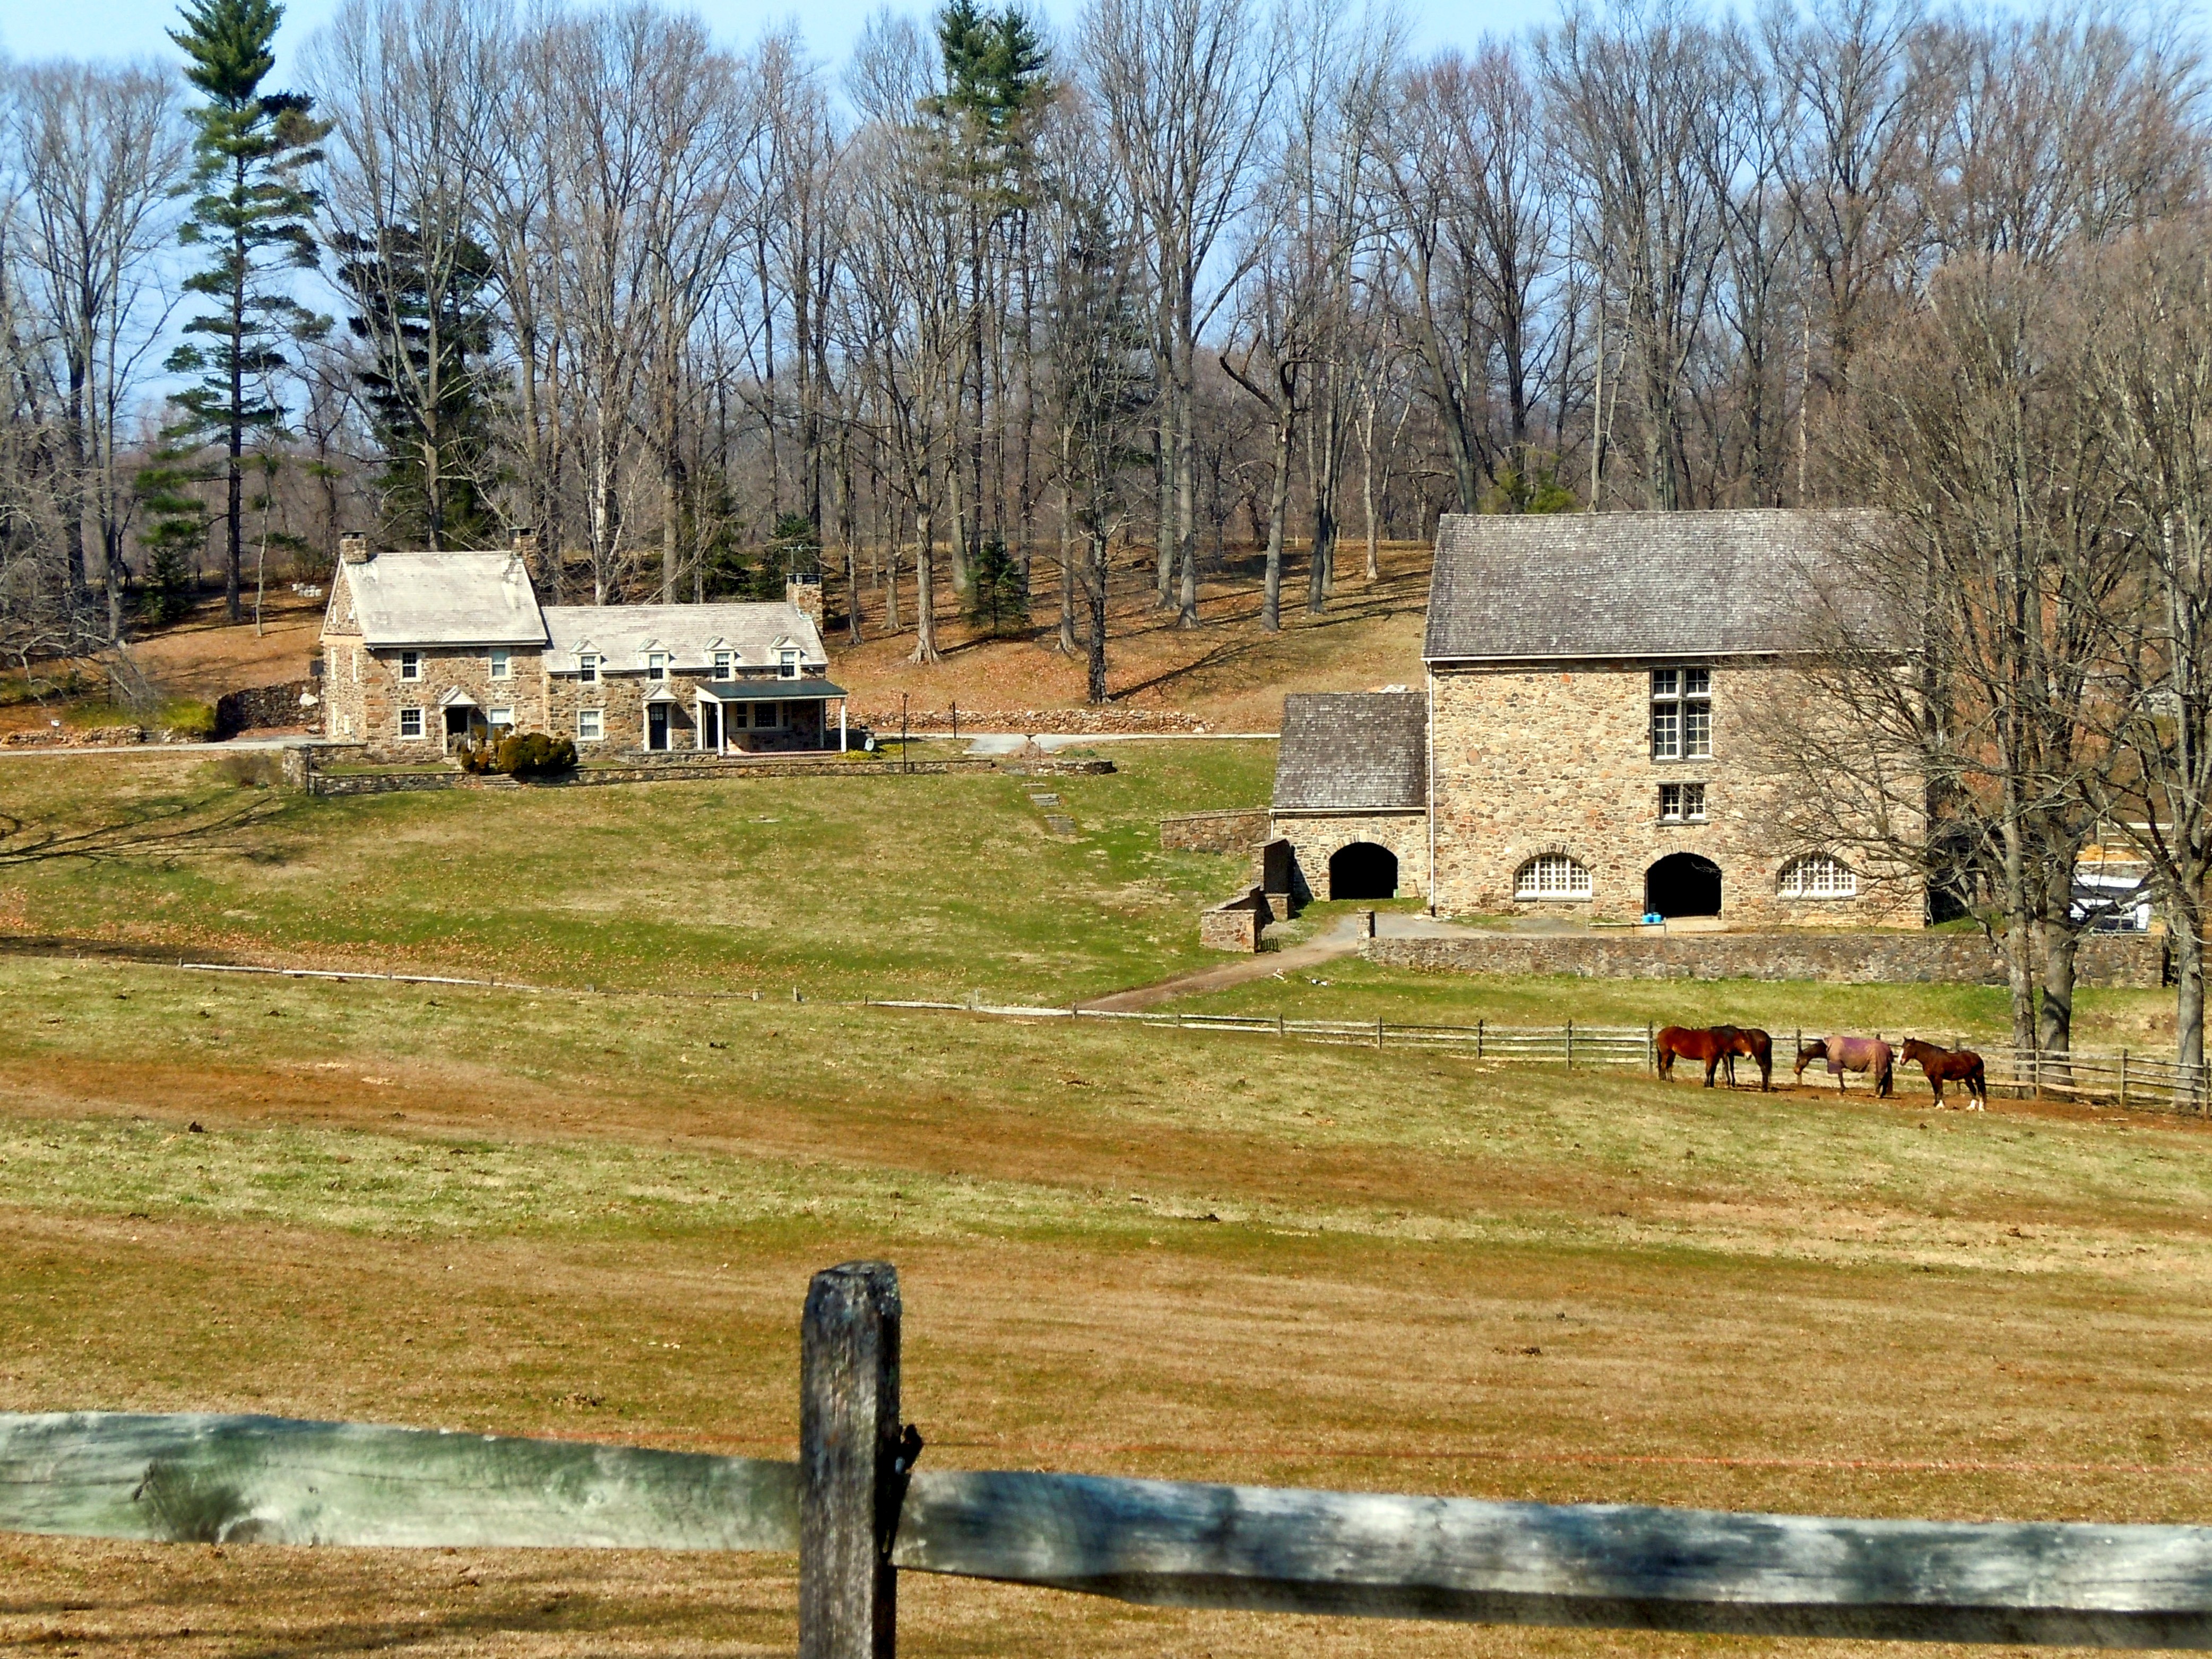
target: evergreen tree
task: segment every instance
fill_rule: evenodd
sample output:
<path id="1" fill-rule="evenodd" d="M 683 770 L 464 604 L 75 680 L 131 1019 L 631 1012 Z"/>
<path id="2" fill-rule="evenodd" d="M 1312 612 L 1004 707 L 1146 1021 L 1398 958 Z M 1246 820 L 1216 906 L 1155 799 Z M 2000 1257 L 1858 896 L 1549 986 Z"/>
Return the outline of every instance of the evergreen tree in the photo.
<path id="1" fill-rule="evenodd" d="M 491 346 L 492 258 L 484 248 L 465 240 L 440 281 L 430 279 L 421 238 L 400 229 L 375 239 L 349 234 L 335 238 L 336 276 L 358 307 L 348 326 L 374 354 L 356 376 L 385 463 L 380 481 L 386 518 L 395 536 L 436 549 L 482 544 L 495 528 L 481 496 L 489 454 L 484 375 Z"/>
<path id="2" fill-rule="evenodd" d="M 182 417 L 163 434 L 172 445 L 222 446 L 227 614 L 239 621 L 246 441 L 281 431 L 283 410 L 271 383 L 288 363 L 283 346 L 320 324 L 281 283 L 279 270 L 313 267 L 316 252 L 307 220 L 319 201 L 300 175 L 321 158 L 316 145 L 328 129 L 313 118 L 308 98 L 259 90 L 274 64 L 271 46 L 283 9 L 275 0 L 190 0 L 183 9 L 184 27 L 170 34 L 190 60 L 185 74 L 207 100 L 193 111 L 193 199 L 179 240 L 208 252 L 208 262 L 185 279 L 185 289 L 214 302 L 184 325 L 188 339 L 167 361 L 171 372 L 196 378 L 174 400 Z"/>

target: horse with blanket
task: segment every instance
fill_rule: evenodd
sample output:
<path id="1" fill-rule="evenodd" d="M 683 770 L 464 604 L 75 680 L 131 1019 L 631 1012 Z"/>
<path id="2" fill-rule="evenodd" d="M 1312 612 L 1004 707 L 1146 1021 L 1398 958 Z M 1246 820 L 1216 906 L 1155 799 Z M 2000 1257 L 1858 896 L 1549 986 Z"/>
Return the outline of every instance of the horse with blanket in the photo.
<path id="1" fill-rule="evenodd" d="M 1801 1083 L 1805 1070 L 1814 1060 L 1825 1060 L 1829 1073 L 1837 1079 L 1839 1094 L 1844 1091 L 1844 1073 L 1853 1072 L 1871 1074 L 1878 1097 L 1887 1098 L 1893 1093 L 1894 1053 L 1890 1045 L 1878 1038 L 1832 1036 L 1803 1045 L 1796 1060 L 1796 1078 Z"/>
<path id="2" fill-rule="evenodd" d="M 1705 1087 L 1713 1087 L 1717 1067 L 1724 1066 L 1728 1086 L 1736 1087 L 1733 1060 L 1740 1055 L 1755 1060 L 1760 1071 L 1762 1092 L 1771 1090 L 1771 1039 L 1764 1030 L 1722 1025 L 1710 1028 L 1665 1027 L 1656 1035 L 1655 1044 L 1658 1073 L 1662 1080 L 1671 1079 L 1672 1066 L 1678 1056 L 1705 1062 Z"/>

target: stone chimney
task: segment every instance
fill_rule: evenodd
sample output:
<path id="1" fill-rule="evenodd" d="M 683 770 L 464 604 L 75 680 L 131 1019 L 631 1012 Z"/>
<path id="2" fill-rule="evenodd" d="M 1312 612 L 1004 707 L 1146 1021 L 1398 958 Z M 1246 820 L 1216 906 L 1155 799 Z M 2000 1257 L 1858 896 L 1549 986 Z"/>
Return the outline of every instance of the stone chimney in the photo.
<path id="1" fill-rule="evenodd" d="M 543 555 L 542 538 L 538 532 L 532 528 L 517 527 L 511 532 L 510 545 L 513 555 L 522 562 L 526 569 L 534 574 L 542 562 Z"/>
<path id="2" fill-rule="evenodd" d="M 823 625 L 824 614 L 822 586 L 819 574 L 792 574 L 786 578 L 786 600 L 808 617 L 818 631 Z"/>
<path id="3" fill-rule="evenodd" d="M 342 534 L 338 539 L 339 559 L 343 564 L 363 565 L 370 562 L 371 556 L 366 536 L 360 534 Z"/>

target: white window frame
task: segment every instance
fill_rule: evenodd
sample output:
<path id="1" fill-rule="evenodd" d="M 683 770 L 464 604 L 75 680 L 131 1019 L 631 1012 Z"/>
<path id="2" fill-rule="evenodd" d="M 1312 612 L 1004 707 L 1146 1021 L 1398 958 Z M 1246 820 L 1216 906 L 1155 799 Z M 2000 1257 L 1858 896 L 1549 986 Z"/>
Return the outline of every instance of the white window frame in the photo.
<path id="1" fill-rule="evenodd" d="M 599 672 L 602 658 L 598 653 L 580 653 L 579 659 L 578 678 L 580 684 L 598 684 L 599 680 Z"/>
<path id="2" fill-rule="evenodd" d="M 605 712 L 603 708 L 578 708 L 576 717 L 577 730 L 576 734 L 578 742 L 596 742 L 605 740 Z"/>
<path id="3" fill-rule="evenodd" d="M 1659 817 L 1662 823 L 1700 823 L 1709 821 L 1705 784 L 1702 782 L 1665 782 L 1659 785 Z"/>
<path id="4" fill-rule="evenodd" d="M 760 731 L 781 731 L 789 729 L 789 721 L 784 712 L 786 706 L 782 702 L 758 701 L 739 705 L 747 711 L 747 729 Z"/>
<path id="5" fill-rule="evenodd" d="M 648 683 L 665 684 L 668 679 L 671 665 L 670 653 L 655 651 L 647 653 L 646 658 L 646 678 Z"/>
<path id="6" fill-rule="evenodd" d="M 419 651 L 403 651 L 398 655 L 398 679 L 403 682 L 419 683 L 422 678 L 422 654 Z"/>
<path id="7" fill-rule="evenodd" d="M 490 708 L 487 713 L 488 726 L 495 732 L 503 728 L 510 733 L 515 729 L 514 710 L 512 707 Z"/>
<path id="8" fill-rule="evenodd" d="M 1711 669 L 1681 665 L 1650 671 L 1650 755 L 1655 761 L 1706 760 L 1711 757 Z"/>
<path id="9" fill-rule="evenodd" d="M 733 651 L 725 649 L 716 651 L 714 654 L 714 678 L 718 682 L 730 680 L 737 665 L 738 653 Z"/>
<path id="10" fill-rule="evenodd" d="M 427 729 L 423 709 L 420 707 L 406 707 L 398 710 L 398 737 L 402 741 L 419 741 L 425 739 Z M 415 729 L 412 732 L 407 729 L 411 718 Z"/>
<path id="11" fill-rule="evenodd" d="M 512 677 L 512 665 L 511 653 L 507 648 L 493 648 L 489 653 L 489 678 L 495 681 L 509 680 Z"/>
<path id="12" fill-rule="evenodd" d="M 1518 900 L 1579 901 L 1591 898 L 1594 884 L 1589 869 L 1566 854 L 1546 852 L 1525 860 L 1515 875 L 1515 898 Z"/>
<path id="13" fill-rule="evenodd" d="M 1784 867 L 1778 880 L 1778 893 L 1783 898 L 1823 902 L 1846 900 L 1857 896 L 1857 874 L 1850 866 L 1832 855 L 1818 854 L 1798 859 Z"/>
<path id="14" fill-rule="evenodd" d="M 779 678 L 785 679 L 796 679 L 801 677 L 802 651 L 795 647 L 785 647 L 779 652 Z"/>

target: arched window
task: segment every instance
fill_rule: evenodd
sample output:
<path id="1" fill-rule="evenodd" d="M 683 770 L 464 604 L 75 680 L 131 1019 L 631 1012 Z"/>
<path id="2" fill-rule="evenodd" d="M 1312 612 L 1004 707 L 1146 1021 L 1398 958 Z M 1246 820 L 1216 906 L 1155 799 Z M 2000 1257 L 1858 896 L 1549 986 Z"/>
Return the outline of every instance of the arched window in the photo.
<path id="1" fill-rule="evenodd" d="M 1802 858 L 1784 867 L 1778 885 L 1779 896 L 1787 898 L 1830 899 L 1851 897 L 1856 894 L 1856 873 L 1841 861 L 1826 854 Z"/>
<path id="2" fill-rule="evenodd" d="M 1591 872 L 1585 866 L 1564 854 L 1543 854 L 1523 863 L 1516 875 L 1515 896 L 1516 899 L 1564 898 L 1589 898 L 1592 891 Z"/>

